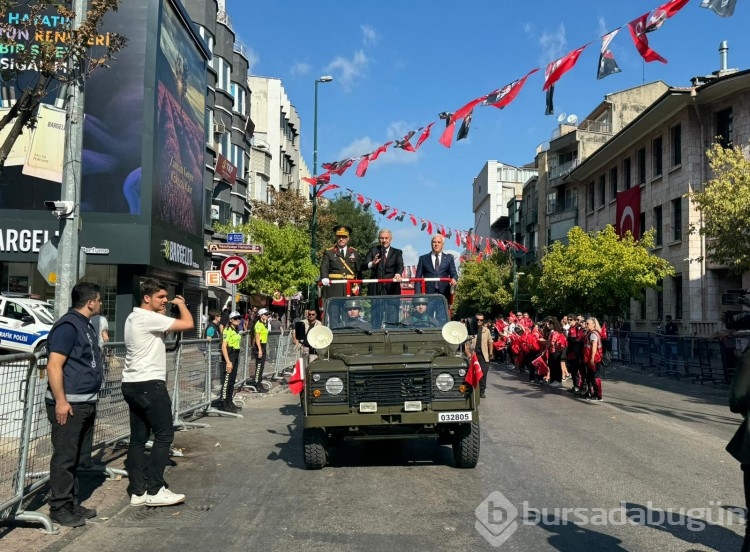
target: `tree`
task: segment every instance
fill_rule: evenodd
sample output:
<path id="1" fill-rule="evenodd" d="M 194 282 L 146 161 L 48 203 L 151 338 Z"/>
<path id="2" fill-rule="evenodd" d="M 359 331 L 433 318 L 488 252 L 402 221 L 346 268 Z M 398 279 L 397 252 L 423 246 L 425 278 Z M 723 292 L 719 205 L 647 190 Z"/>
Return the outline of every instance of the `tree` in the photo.
<path id="1" fill-rule="evenodd" d="M 270 295 L 277 290 L 288 296 L 299 290 L 304 290 L 318 278 L 318 269 L 311 263 L 309 251 L 309 237 L 306 232 L 292 225 L 279 226 L 259 219 L 254 219 L 249 223 L 236 227 L 217 225 L 217 230 L 224 233 L 233 232 L 241 232 L 250 237 L 251 241 L 264 245 L 264 254 L 254 255 L 249 259 L 249 269 L 247 277 L 239 286 L 240 290 L 247 293 L 258 293 Z"/>
<path id="2" fill-rule="evenodd" d="M 43 99 L 61 87 L 88 76 L 97 68 L 106 67 L 118 51 L 125 47 L 127 38 L 114 33 L 100 34 L 100 28 L 107 13 L 118 9 L 121 0 L 90 0 L 85 19 L 76 31 L 73 27 L 75 14 L 68 6 L 72 3 L 49 0 L 41 0 L 22 2 L 15 0 L 0 0 L 0 43 L 7 52 L 12 52 L 12 65 L 0 73 L 4 86 L 10 86 L 17 91 L 18 98 L 0 120 L 0 131 L 9 124 L 13 124 L 4 142 L 0 146 L 0 171 L 10 153 L 13 145 L 24 130 L 35 126 L 38 108 Z M 20 16 L 10 18 L 9 13 Z"/>
<path id="3" fill-rule="evenodd" d="M 536 294 L 531 299 L 540 311 L 555 315 L 571 312 L 583 312 L 601 315 L 619 315 L 625 312 L 631 298 L 641 298 L 646 288 L 656 289 L 661 278 L 674 274 L 674 268 L 665 260 L 651 254 L 649 250 L 654 245 L 654 232 L 649 230 L 638 242 L 629 234 L 624 238 L 618 237 L 612 225 L 607 225 L 602 231 L 586 233 L 579 227 L 572 228 L 568 233 L 568 245 L 556 241 L 542 259 L 542 274 L 536 285 Z"/>
<path id="4" fill-rule="evenodd" d="M 704 186 L 703 191 L 690 193 L 690 198 L 702 214 L 703 224 L 697 230 L 708 238 L 706 245 L 708 258 L 712 261 L 730 268 L 733 272 L 742 273 L 750 270 L 750 162 L 740 148 L 724 148 L 717 142 L 707 152 L 708 161 L 715 177 Z M 691 225 L 691 231 L 696 231 L 695 225 Z"/>
<path id="5" fill-rule="evenodd" d="M 377 238 L 378 228 L 374 215 L 360 205 L 343 196 L 339 195 L 324 205 L 319 205 L 318 220 L 319 237 L 322 236 L 321 246 L 321 250 L 333 245 L 334 228 L 338 225 L 345 225 L 353 229 L 349 244 L 362 252 L 366 251 L 373 245 Z"/>
<path id="6" fill-rule="evenodd" d="M 496 255 L 479 261 L 470 260 L 462 264 L 462 269 L 454 299 L 454 312 L 461 317 L 468 317 L 480 312 L 485 313 L 488 318 L 496 316 L 512 302 L 512 294 L 509 290 L 512 284 L 509 284 L 511 270 L 507 263 L 498 264 L 499 257 Z"/>
<path id="7" fill-rule="evenodd" d="M 277 191 L 274 187 L 269 187 L 270 195 L 270 203 L 254 200 L 251 202 L 253 209 L 253 217 L 278 225 L 280 227 L 290 224 L 301 229 L 307 229 L 312 212 L 311 203 L 297 191 Z"/>

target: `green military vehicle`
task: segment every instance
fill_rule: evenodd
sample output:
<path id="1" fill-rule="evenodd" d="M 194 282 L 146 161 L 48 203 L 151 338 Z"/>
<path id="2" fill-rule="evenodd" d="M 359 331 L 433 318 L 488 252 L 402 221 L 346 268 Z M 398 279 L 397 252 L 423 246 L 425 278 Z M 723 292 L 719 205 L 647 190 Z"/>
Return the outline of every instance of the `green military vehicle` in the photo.
<path id="1" fill-rule="evenodd" d="M 324 326 L 313 328 L 305 339 L 318 355 L 306 366 L 302 402 L 304 417 L 303 443 L 305 467 L 318 470 L 325 466 L 329 447 L 348 439 L 436 438 L 442 444 L 452 444 L 455 463 L 459 468 L 473 468 L 477 464 L 480 448 L 480 432 L 478 411 L 479 391 L 465 381 L 470 364 L 461 346 L 467 338 L 466 328 L 460 322 L 450 322 L 448 305 L 443 295 L 405 295 L 399 296 L 348 297 L 329 298 L 325 306 Z M 298 329 L 298 338 L 304 338 L 304 329 Z"/>

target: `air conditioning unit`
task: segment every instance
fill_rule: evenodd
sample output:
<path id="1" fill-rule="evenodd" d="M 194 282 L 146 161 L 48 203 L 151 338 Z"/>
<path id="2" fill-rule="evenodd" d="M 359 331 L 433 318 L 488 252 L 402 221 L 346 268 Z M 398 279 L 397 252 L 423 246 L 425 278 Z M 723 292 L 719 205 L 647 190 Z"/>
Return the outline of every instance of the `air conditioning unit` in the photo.
<path id="1" fill-rule="evenodd" d="M 219 135 L 224 134 L 226 131 L 226 126 L 223 122 L 219 121 L 216 121 L 213 126 L 213 130 L 214 134 Z"/>
<path id="2" fill-rule="evenodd" d="M 219 220 L 220 218 L 220 207 L 217 205 L 211 205 L 211 220 Z"/>

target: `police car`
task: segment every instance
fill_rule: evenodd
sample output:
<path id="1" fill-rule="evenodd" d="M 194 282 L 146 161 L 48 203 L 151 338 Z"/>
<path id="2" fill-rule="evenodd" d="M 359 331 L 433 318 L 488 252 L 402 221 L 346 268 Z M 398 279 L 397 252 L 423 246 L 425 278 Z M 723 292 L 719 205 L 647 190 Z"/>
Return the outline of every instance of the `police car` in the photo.
<path id="1" fill-rule="evenodd" d="M 7 352 L 36 352 L 45 350 L 46 346 L 47 336 L 54 322 L 53 307 L 50 303 L 36 299 L 31 299 L 26 295 L 3 293 L 0 296 L 0 350 Z"/>

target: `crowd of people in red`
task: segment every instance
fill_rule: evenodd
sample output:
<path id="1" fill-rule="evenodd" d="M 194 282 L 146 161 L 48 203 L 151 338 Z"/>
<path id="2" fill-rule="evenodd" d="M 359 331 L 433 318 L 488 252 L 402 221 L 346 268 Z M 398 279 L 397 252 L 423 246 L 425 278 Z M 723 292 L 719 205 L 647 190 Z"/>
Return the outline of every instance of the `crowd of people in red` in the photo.
<path id="1" fill-rule="evenodd" d="M 572 386 L 569 391 L 587 400 L 598 402 L 602 400 L 601 370 L 607 336 L 606 327 L 602 327 L 595 317 L 585 318 L 581 315 L 568 315 L 559 320 L 551 315 L 536 324 L 527 313 L 515 314 L 511 312 L 507 318 L 500 318 L 486 322 L 493 336 L 493 345 L 496 361 L 513 365 L 515 370 L 529 375 L 529 381 L 561 388 L 564 381 L 572 380 Z"/>

